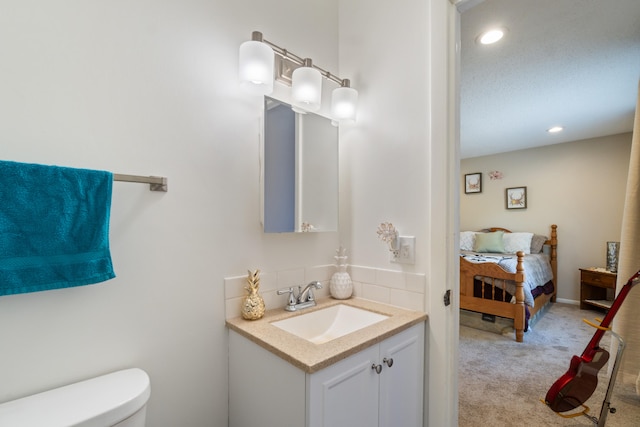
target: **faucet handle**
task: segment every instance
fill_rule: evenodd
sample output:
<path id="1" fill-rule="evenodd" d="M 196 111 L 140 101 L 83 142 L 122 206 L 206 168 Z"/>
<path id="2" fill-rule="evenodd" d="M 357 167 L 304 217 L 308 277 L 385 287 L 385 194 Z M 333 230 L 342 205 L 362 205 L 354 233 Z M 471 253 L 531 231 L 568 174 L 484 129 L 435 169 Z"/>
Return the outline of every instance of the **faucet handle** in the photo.
<path id="1" fill-rule="evenodd" d="M 315 298 L 313 293 L 313 289 L 311 288 L 309 288 L 306 299 L 306 301 L 302 301 L 302 302 L 306 302 L 315 301 Z"/>
<path id="2" fill-rule="evenodd" d="M 277 290 L 277 295 L 282 295 L 287 293 L 289 294 L 288 299 L 288 305 L 295 305 L 297 301 L 296 302 L 296 298 L 294 294 L 294 289 L 295 288 L 292 287 L 288 288 Z"/>

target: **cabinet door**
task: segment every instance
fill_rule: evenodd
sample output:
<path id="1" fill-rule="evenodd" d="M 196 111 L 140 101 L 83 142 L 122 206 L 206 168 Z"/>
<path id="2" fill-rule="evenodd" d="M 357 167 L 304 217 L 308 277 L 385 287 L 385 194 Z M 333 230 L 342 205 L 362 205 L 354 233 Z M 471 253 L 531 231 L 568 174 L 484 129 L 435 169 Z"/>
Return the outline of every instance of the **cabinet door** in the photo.
<path id="1" fill-rule="evenodd" d="M 378 394 L 379 376 L 372 368 L 373 363 L 378 364 L 379 346 L 375 345 L 322 370 L 308 376 L 307 400 L 309 409 L 308 420 L 308 427 L 335 427 L 378 426 Z"/>
<path id="2" fill-rule="evenodd" d="M 423 418 L 424 350 L 424 324 L 418 324 L 407 330 L 384 341 L 380 345 L 380 362 L 383 367 L 380 377 L 380 390 L 379 427 L 418 427 L 423 425 Z M 394 360 L 391 366 L 383 362 L 384 358 Z"/>

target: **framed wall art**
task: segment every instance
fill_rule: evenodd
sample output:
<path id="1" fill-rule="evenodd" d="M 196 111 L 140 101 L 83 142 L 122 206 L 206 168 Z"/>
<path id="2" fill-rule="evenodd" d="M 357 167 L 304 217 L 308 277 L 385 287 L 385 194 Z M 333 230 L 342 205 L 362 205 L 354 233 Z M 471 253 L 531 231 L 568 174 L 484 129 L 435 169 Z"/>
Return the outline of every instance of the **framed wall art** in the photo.
<path id="1" fill-rule="evenodd" d="M 472 173 L 470 174 L 465 174 L 465 194 L 476 193 L 482 193 L 482 173 Z"/>
<path id="2" fill-rule="evenodd" d="M 507 188 L 505 193 L 506 203 L 506 209 L 523 209 L 527 208 L 527 186 Z"/>

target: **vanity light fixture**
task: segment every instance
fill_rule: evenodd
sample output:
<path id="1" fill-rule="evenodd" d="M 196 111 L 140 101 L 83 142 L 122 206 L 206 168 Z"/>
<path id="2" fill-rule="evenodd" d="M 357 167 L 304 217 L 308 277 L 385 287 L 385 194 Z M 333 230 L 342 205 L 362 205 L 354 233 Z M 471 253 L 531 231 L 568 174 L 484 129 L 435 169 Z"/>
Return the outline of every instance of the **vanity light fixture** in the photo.
<path id="1" fill-rule="evenodd" d="M 262 32 L 254 31 L 251 40 L 243 43 L 240 48 L 239 71 L 241 86 L 251 94 L 269 95 L 273 90 L 273 82 L 275 73 L 275 80 L 292 87 L 292 102 L 297 112 L 316 111 L 321 107 L 322 78 L 333 81 L 340 86 L 332 91 L 331 114 L 334 122 L 355 121 L 358 94 L 356 90 L 350 87 L 350 79 L 343 79 L 315 65 L 310 58 L 303 58 L 263 38 Z"/>
<path id="2" fill-rule="evenodd" d="M 273 90 L 274 56 L 273 50 L 267 45 L 263 43 L 262 34 L 258 32 L 254 32 L 252 36 L 252 40 L 244 42 L 240 47 L 239 54 L 239 76 L 242 87 L 249 93 L 259 95 L 265 95 L 270 94 Z"/>
<path id="3" fill-rule="evenodd" d="M 303 65 L 295 69 L 292 74 L 292 99 L 294 106 L 294 111 L 299 112 L 313 112 L 319 110 L 321 106 L 322 82 L 322 76 L 316 68 L 313 68 L 312 60 L 306 57 L 303 61 Z"/>
<path id="4" fill-rule="evenodd" d="M 350 79 L 343 79 L 341 85 L 341 87 L 337 88 L 332 92 L 331 109 L 331 114 L 334 120 L 339 121 L 344 121 L 355 122 L 356 108 L 358 97 L 358 92 L 354 89 L 350 87 Z"/>
<path id="5" fill-rule="evenodd" d="M 549 133 L 557 133 L 563 131 L 563 127 L 559 126 L 553 126 L 546 131 Z"/>

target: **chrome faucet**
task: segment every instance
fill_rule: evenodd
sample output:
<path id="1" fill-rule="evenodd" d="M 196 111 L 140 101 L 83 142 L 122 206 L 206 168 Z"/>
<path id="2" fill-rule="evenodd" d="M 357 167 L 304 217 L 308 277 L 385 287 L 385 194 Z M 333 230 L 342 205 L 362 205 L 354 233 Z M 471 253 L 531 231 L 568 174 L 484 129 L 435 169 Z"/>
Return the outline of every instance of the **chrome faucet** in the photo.
<path id="1" fill-rule="evenodd" d="M 306 285 L 304 289 L 300 290 L 301 286 L 298 286 L 298 291 L 297 296 L 293 287 L 282 289 L 277 291 L 277 294 L 280 295 L 288 293 L 289 295 L 288 302 L 284 309 L 287 311 L 295 311 L 317 305 L 313 293 L 313 288 L 318 289 L 322 289 L 322 284 L 317 281 L 313 281 Z"/>

